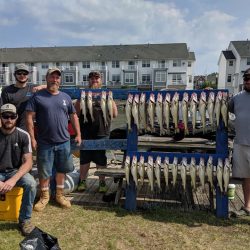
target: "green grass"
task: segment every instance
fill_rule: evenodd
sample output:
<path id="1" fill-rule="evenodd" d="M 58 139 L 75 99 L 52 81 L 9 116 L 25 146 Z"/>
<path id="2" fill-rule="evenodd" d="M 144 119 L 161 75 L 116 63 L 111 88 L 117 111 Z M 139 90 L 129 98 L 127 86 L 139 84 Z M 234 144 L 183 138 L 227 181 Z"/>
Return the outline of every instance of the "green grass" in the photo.
<path id="1" fill-rule="evenodd" d="M 101 209 L 89 208 L 74 205 L 70 210 L 64 210 L 55 206 L 49 205 L 43 213 L 33 213 L 33 222 L 36 226 L 58 238 L 61 248 L 66 250 L 77 249 L 249 249 L 250 235 L 250 218 L 224 220 L 216 218 L 213 214 L 204 212 L 181 212 L 177 210 L 156 209 L 144 211 L 139 211 L 135 213 L 130 213 L 120 208 L 105 208 Z M 0 249 L 19 249 L 18 244 L 24 238 L 20 234 L 15 223 L 0 222 Z"/>

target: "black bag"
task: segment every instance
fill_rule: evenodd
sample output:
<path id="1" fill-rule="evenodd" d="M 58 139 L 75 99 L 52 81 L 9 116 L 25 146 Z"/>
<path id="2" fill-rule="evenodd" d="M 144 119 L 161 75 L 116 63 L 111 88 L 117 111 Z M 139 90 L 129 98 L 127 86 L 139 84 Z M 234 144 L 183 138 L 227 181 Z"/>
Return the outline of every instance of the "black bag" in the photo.
<path id="1" fill-rule="evenodd" d="M 35 228 L 30 234 L 31 235 L 26 236 L 24 240 L 19 244 L 21 250 L 61 250 L 61 248 L 59 247 L 57 238 L 47 233 L 36 227 Z"/>

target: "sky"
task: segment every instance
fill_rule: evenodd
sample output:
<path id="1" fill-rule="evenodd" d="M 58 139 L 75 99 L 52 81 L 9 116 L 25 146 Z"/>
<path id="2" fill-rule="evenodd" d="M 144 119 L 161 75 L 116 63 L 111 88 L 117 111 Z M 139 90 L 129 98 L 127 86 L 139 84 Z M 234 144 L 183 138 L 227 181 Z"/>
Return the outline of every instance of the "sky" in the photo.
<path id="1" fill-rule="evenodd" d="M 152 43 L 186 43 L 190 50 L 195 52 L 196 60 L 194 74 L 207 74 L 218 71 L 218 60 L 221 51 L 227 49 L 230 41 L 250 39 L 250 21 L 249 0 L 132 0 L 14 0 L 0 0 L 0 48 L 29 47 L 72 46 L 97 45 L 134 44 Z"/>

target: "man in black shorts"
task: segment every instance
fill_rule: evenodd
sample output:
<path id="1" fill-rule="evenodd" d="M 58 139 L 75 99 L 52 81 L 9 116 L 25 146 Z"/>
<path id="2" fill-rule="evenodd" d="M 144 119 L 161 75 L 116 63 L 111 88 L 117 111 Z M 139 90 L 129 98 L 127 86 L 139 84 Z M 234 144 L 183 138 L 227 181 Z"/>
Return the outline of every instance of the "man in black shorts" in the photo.
<path id="1" fill-rule="evenodd" d="M 29 74 L 29 68 L 27 65 L 23 64 L 16 64 L 14 74 L 15 80 L 16 78 L 16 83 L 3 88 L 1 95 L 1 104 L 11 103 L 12 104 L 16 107 L 18 116 L 16 126 L 26 130 L 25 119 L 25 108 L 27 103 L 29 99 L 33 94 L 33 92 L 35 92 L 41 89 L 46 88 L 46 85 L 35 86 L 35 85 L 28 84 Z"/>
<path id="2" fill-rule="evenodd" d="M 33 177 L 28 173 L 32 167 L 32 155 L 31 142 L 29 134 L 25 131 L 15 126 L 17 120 L 16 107 L 11 104 L 6 104 L 1 107 L 1 113 L 0 115 L 2 126 L 0 129 L 0 194 L 4 194 L 11 190 L 15 186 L 22 187 L 24 191 L 20 210 L 19 219 L 19 226 L 21 231 L 23 235 L 29 235 L 34 228 L 30 221 L 32 213 L 33 203 L 35 198 L 36 192 L 36 183 Z"/>
<path id="3" fill-rule="evenodd" d="M 79 99 L 76 103 L 76 109 L 79 116 L 79 119 L 81 130 L 82 139 L 100 139 L 109 138 L 110 132 L 111 118 L 108 114 L 107 119 L 108 126 L 105 126 L 103 115 L 100 104 L 100 100 L 95 99 L 93 102 L 93 111 L 94 121 L 92 121 L 89 112 L 87 114 L 88 122 L 84 123 L 84 119 L 82 113 L 80 110 L 80 103 Z M 78 186 L 78 191 L 83 191 L 87 188 L 86 181 L 91 162 L 95 163 L 97 168 L 105 168 L 107 164 L 107 159 L 105 150 L 80 150 L 80 182 Z M 90 72 L 89 77 L 89 89 L 99 89 L 102 85 L 101 76 L 100 72 L 94 71 L 95 72 Z M 105 176 L 99 176 L 99 192 L 104 193 L 107 191 L 107 187 L 105 183 Z M 117 107 L 113 100 L 113 118 L 117 117 L 118 114 Z"/>

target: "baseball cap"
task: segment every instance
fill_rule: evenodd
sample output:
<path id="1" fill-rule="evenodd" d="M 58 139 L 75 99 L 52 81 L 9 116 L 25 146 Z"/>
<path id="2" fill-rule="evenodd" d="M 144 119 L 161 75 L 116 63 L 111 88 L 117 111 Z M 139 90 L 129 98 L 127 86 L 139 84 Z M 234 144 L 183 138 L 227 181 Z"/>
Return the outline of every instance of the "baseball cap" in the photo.
<path id="1" fill-rule="evenodd" d="M 96 77 L 97 78 L 101 78 L 101 73 L 98 71 L 93 71 L 89 73 L 89 78 Z"/>
<path id="2" fill-rule="evenodd" d="M 249 68 L 246 70 L 245 71 L 243 75 L 243 77 L 250 76 L 250 68 Z"/>
<path id="3" fill-rule="evenodd" d="M 25 72 L 29 73 L 29 68 L 26 64 L 20 63 L 22 64 L 16 64 L 15 67 L 15 73 L 18 71 L 27 71 Z"/>
<path id="4" fill-rule="evenodd" d="M 16 107 L 12 104 L 9 103 L 2 105 L 0 110 L 1 112 L 1 114 L 6 112 L 10 112 L 16 114 Z"/>
<path id="5" fill-rule="evenodd" d="M 59 72 L 58 73 L 61 77 L 61 70 L 55 67 L 51 68 L 49 68 L 46 75 L 47 76 L 55 72 Z"/>

